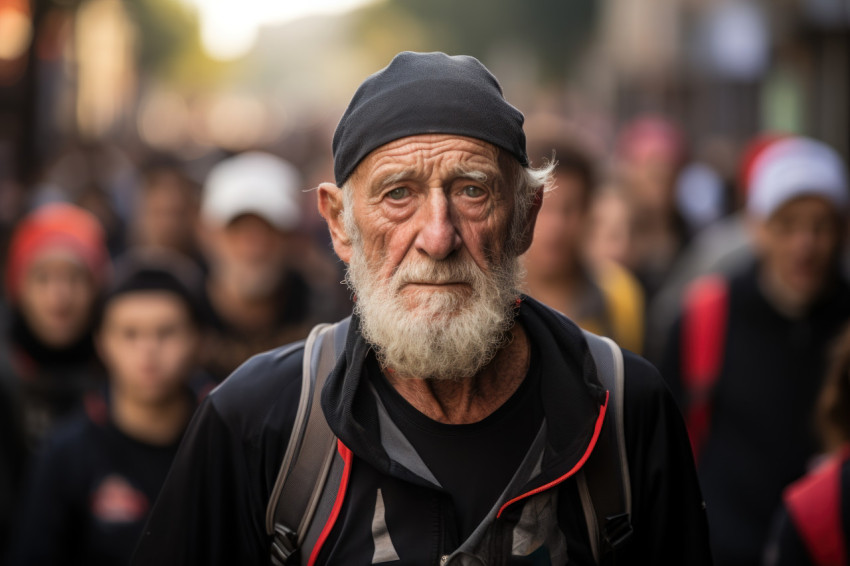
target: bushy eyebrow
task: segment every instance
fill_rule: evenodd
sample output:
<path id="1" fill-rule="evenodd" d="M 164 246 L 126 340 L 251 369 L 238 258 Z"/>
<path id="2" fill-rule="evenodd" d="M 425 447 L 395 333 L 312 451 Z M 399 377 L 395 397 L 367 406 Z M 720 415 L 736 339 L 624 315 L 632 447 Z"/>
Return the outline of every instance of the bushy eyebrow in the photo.
<path id="1" fill-rule="evenodd" d="M 458 164 L 453 168 L 452 173 L 455 178 L 463 178 L 468 179 L 482 183 L 487 183 L 491 176 L 486 172 L 479 169 L 474 169 L 467 167 L 462 164 Z"/>
<path id="2" fill-rule="evenodd" d="M 415 171 L 411 169 L 405 169 L 388 175 L 382 178 L 377 184 L 378 190 L 381 190 L 389 186 L 394 185 L 415 176 Z"/>
<path id="3" fill-rule="evenodd" d="M 481 183 L 485 183 L 498 176 L 495 171 L 491 172 L 481 169 L 468 167 L 463 164 L 457 164 L 451 170 L 450 176 L 454 178 L 467 179 Z M 407 168 L 387 175 L 379 180 L 374 187 L 377 193 L 389 187 L 418 176 L 415 169 Z"/>

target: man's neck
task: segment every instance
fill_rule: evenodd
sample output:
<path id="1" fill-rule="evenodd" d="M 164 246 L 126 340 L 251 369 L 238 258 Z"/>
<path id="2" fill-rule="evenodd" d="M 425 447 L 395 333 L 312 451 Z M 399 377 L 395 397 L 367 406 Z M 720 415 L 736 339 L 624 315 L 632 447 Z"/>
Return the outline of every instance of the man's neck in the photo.
<path id="1" fill-rule="evenodd" d="M 113 393 L 111 401 L 111 415 L 116 427 L 128 436 L 142 442 L 153 445 L 166 446 L 173 443 L 180 437 L 191 415 L 191 405 L 188 397 L 181 392 L 177 392 L 173 397 L 158 403 L 142 403 L 117 390 L 113 389 Z"/>
<path id="2" fill-rule="evenodd" d="M 211 279 L 208 284 L 207 290 L 210 301 L 217 315 L 233 326 L 249 331 L 268 328 L 275 323 L 277 300 L 273 295 L 267 298 L 260 299 L 256 298 L 250 299 L 234 291 L 222 282 Z"/>
<path id="3" fill-rule="evenodd" d="M 516 324 L 512 331 L 512 338 L 496 355 L 494 359 L 477 374 L 471 378 L 458 380 L 436 380 L 398 377 L 390 372 L 385 372 L 389 383 L 415 408 L 433 420 L 448 424 L 467 424 L 483 420 L 505 403 L 518 388 L 526 376 L 530 356 L 528 339 L 520 324 Z"/>

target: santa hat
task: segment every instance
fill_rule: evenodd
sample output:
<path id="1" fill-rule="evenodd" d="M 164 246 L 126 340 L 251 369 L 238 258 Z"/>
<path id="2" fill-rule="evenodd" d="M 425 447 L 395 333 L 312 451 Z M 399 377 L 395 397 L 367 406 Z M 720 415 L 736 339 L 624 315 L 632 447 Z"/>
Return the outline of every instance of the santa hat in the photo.
<path id="1" fill-rule="evenodd" d="M 760 152 L 753 163 L 750 177 L 747 206 L 747 211 L 755 217 L 768 218 L 789 201 L 802 196 L 818 196 L 832 204 L 838 212 L 843 212 L 847 205 L 848 199 L 846 170 L 841 158 L 836 151 L 824 143 L 806 137 L 788 137 L 773 142 Z"/>

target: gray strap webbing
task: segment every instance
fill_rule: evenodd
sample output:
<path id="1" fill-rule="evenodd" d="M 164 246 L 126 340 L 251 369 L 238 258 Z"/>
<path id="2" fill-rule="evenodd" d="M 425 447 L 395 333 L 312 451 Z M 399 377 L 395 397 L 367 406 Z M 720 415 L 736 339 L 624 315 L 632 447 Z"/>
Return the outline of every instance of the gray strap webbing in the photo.
<path id="1" fill-rule="evenodd" d="M 631 535 L 631 490 L 623 420 L 624 386 L 624 364 L 621 350 L 611 339 L 584 332 L 589 347 L 597 368 L 597 373 L 602 384 L 609 392 L 608 414 L 603 425 L 596 447 L 585 465 L 577 476 L 580 498 L 588 527 L 591 546 L 597 564 L 601 564 L 607 556 Z"/>
<path id="2" fill-rule="evenodd" d="M 278 565 L 286 564 L 290 556 L 301 546 L 322 492 L 335 451 L 336 439 L 326 422 L 320 406 L 321 390 L 343 349 L 350 319 L 346 319 L 333 325 L 321 324 L 313 328 L 305 343 L 301 394 L 291 436 L 268 505 L 266 515 L 266 529 L 268 534 L 273 535 L 271 563 Z"/>

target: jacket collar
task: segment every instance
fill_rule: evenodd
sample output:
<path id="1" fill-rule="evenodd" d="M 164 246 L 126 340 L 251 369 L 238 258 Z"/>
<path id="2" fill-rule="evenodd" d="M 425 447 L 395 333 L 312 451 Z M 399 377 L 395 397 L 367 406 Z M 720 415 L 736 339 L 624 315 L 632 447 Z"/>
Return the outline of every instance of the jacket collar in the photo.
<path id="1" fill-rule="evenodd" d="M 516 322 L 522 324 L 540 357 L 541 391 L 546 429 L 546 447 L 539 476 L 535 481 L 545 483 L 563 474 L 563 470 L 573 468 L 587 452 L 601 408 L 605 401 L 605 392 L 598 379 L 594 362 L 582 333 L 574 323 L 561 314 L 523 295 Z M 381 471 L 410 480 L 430 482 L 390 456 L 381 435 L 381 411 L 366 374 L 369 365 L 366 360 L 371 348 L 361 335 L 359 316 L 353 315 L 344 354 L 340 357 L 322 392 L 322 408 L 331 428 L 338 438 L 360 458 L 364 459 Z"/>

